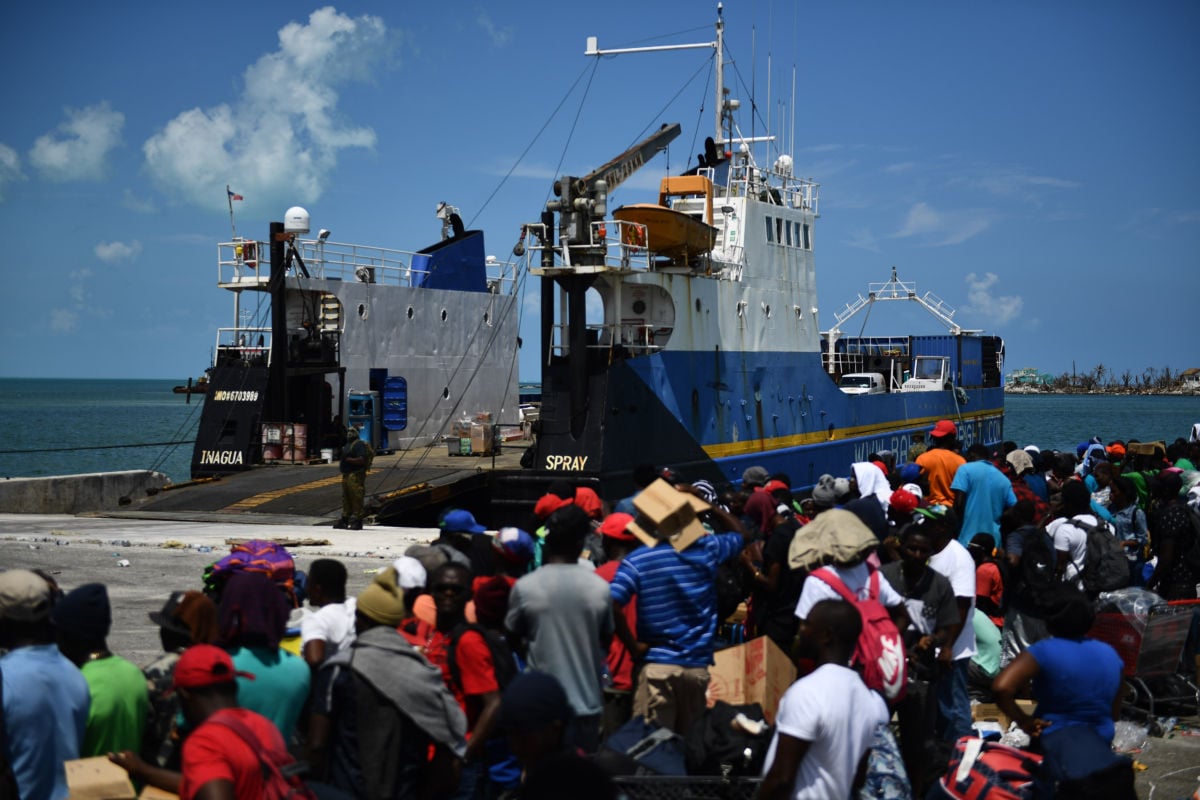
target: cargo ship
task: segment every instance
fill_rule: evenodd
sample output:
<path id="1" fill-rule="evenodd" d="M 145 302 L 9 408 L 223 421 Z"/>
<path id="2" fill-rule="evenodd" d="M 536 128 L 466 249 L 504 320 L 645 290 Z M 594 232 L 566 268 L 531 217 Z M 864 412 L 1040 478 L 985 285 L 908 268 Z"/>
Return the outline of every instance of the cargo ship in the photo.
<path id="1" fill-rule="evenodd" d="M 485 256 L 483 233 L 465 229 L 455 207 L 440 203 L 436 215 L 442 222 L 441 238 L 421 250 L 407 251 L 333 241 L 325 228 L 310 236 L 309 212 L 299 206 L 287 210 L 282 221 L 270 223 L 265 240 L 237 238 L 218 244 L 218 286 L 232 297 L 232 325 L 218 328 L 191 467 L 192 478 L 226 475 L 265 462 L 329 461 L 345 440 L 346 425 L 352 425 L 381 452 L 438 443 L 456 418 L 483 414 L 497 423 L 518 420 L 517 356 L 518 332 L 513 265 Z"/>
<path id="2" fill-rule="evenodd" d="M 724 23 L 718 6 L 715 40 L 689 46 L 712 48 L 715 60 L 715 131 L 689 171 L 662 179 L 657 203 L 641 203 L 609 211 L 609 193 L 680 134 L 679 125 L 667 125 L 584 177 L 563 175 L 553 183 L 553 197 L 525 228 L 518 252 L 541 282 L 541 405 L 537 433 L 522 475 L 501 476 L 496 495 L 507 497 L 534 492 L 556 477 L 594 485 L 607 498 L 623 497 L 633 491 L 632 470 L 641 462 L 670 467 L 684 477 L 737 485 L 748 466 L 786 473 L 797 490 L 814 485 L 821 474 L 848 475 L 852 463 L 885 449 L 905 463 L 909 447 L 943 418 L 955 421 L 963 444 L 1001 442 L 1004 427 L 1003 340 L 957 324 L 953 310 L 933 293 L 922 294 L 895 271 L 844 307 L 827 330 L 819 322 L 815 250 L 820 184 L 795 175 L 793 160 L 772 136 L 743 137 L 734 119 L 739 105 L 724 88 Z M 946 327 L 943 335 L 844 336 L 842 326 L 859 312 L 889 299 L 919 303 Z M 585 55 L 600 57 L 646 49 L 604 50 L 590 37 Z M 588 295 L 599 296 L 602 313 L 588 312 Z"/>

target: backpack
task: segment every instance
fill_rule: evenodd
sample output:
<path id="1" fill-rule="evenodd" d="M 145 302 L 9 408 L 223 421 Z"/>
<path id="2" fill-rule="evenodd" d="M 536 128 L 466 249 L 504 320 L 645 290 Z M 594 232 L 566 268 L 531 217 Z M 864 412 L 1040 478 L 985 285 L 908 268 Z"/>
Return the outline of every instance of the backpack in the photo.
<path id="1" fill-rule="evenodd" d="M 1126 587 L 1129 583 L 1129 567 L 1122 545 L 1117 539 L 1111 527 L 1104 523 L 1093 525 L 1073 516 L 1069 523 L 1086 532 L 1087 540 L 1085 561 L 1081 576 L 1085 592 L 1094 597 L 1102 592 L 1112 591 Z"/>
<path id="2" fill-rule="evenodd" d="M 760 704 L 734 705 L 718 700 L 713 707 L 707 709 L 689 725 L 684 737 L 686 763 L 688 775 L 713 775 L 756 776 L 761 774 L 766 752 L 771 740 Z M 733 726 L 733 720 L 741 714 L 763 724 L 763 731 L 758 737 Z"/>
<path id="3" fill-rule="evenodd" d="M 1042 757 L 1016 748 L 971 737 L 962 737 L 957 742 L 946 773 L 936 784 L 930 796 L 960 800 L 1027 800 L 1034 797 L 1034 778 L 1041 766 Z"/>
<path id="4" fill-rule="evenodd" d="M 880 573 L 872 568 L 868 582 L 868 599 L 860 600 L 829 568 L 821 568 L 810 574 L 810 578 L 817 578 L 831 587 L 844 599 L 858 609 L 863 625 L 851 664 L 862 667 L 864 681 L 869 688 L 879 691 L 890 704 L 903 698 L 907 682 L 907 665 L 904 646 L 900 633 L 885 608 L 879 601 Z"/>
<path id="5" fill-rule="evenodd" d="M 317 800 L 317 796 L 312 792 L 300 777 L 300 773 L 307 769 L 307 765 L 297 761 L 286 751 L 268 750 L 251 729 L 240 720 L 232 716 L 217 712 L 207 719 L 226 728 L 245 743 L 258 758 L 263 780 L 263 793 L 258 796 L 264 800 Z"/>
<path id="6" fill-rule="evenodd" d="M 606 740 L 597 758 L 611 774 L 619 775 L 656 776 L 687 776 L 684 739 L 669 728 L 664 728 L 645 720 L 644 716 L 638 715 L 626 722 Z"/>
<path id="7" fill-rule="evenodd" d="M 255 539 L 232 545 L 230 554 L 210 566 L 205 570 L 203 579 L 206 593 L 218 598 L 226 580 L 232 575 L 243 572 L 258 573 L 265 576 L 283 590 L 295 607 L 296 603 L 295 583 L 296 575 L 294 558 L 283 546 L 275 542 Z"/>
<path id="8" fill-rule="evenodd" d="M 461 623 L 451 632 L 447 648 L 447 661 L 452 681 L 457 686 L 462 686 L 462 673 L 457 661 L 456 653 L 459 641 L 466 632 L 473 631 L 479 634 L 487 645 L 492 657 L 494 672 L 499 689 L 502 693 L 518 674 L 517 662 L 508 643 L 500 633 L 485 628 L 475 623 Z"/>
<path id="9" fill-rule="evenodd" d="M 1010 571 L 1011 582 L 1005 586 L 1006 604 L 1011 605 L 1018 596 L 1024 598 L 1037 610 L 1044 613 L 1054 604 L 1051 599 L 1060 584 L 1055 577 L 1056 555 L 1051 544 L 1046 541 L 1047 535 L 1044 528 L 1028 526 L 1017 530 L 1022 540 L 1022 554 L 1017 567 Z"/>

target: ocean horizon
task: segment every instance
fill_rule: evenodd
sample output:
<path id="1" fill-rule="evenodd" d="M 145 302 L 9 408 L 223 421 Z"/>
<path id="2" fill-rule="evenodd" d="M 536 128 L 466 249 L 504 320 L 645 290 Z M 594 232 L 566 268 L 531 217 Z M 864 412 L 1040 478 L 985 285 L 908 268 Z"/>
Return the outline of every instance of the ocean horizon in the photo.
<path id="1" fill-rule="evenodd" d="M 0 378 L 0 477 L 37 477 L 150 468 L 165 473 L 173 483 L 189 480 L 192 448 L 203 405 L 203 395 L 187 396 L 172 393 L 173 386 L 186 384 L 186 379 L 94 379 Z M 1072 449 L 1096 435 L 1106 442 L 1116 439 L 1165 440 L 1188 436 L 1192 425 L 1200 421 L 1200 400 L 1196 396 L 1051 394 L 1047 395 L 1007 395 L 1004 438 L 1044 449 Z"/>

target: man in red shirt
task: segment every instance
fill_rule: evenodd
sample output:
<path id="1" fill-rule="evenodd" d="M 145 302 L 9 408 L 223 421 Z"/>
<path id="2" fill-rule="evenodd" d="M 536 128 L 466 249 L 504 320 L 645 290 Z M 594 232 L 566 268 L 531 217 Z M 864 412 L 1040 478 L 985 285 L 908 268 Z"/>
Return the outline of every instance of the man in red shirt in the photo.
<path id="1" fill-rule="evenodd" d="M 604 689 L 604 709 L 602 715 L 602 739 L 606 739 L 630 719 L 632 714 L 633 680 L 633 658 L 619 636 L 614 636 L 610 645 L 606 661 L 610 682 Z M 606 517 L 599 529 L 602 539 L 604 553 L 607 559 L 596 571 L 597 575 L 611 584 L 622 559 L 630 552 L 640 546 L 639 540 L 627 528 L 634 519 L 633 515 L 617 512 Z M 630 631 L 637 631 L 636 601 L 631 601 L 622 608 L 614 608 L 614 612 L 625 616 Z"/>
<path id="2" fill-rule="evenodd" d="M 237 707 L 237 676 L 253 680 L 253 675 L 235 670 L 229 654 L 214 645 L 200 644 L 187 649 L 176 664 L 172 686 L 178 693 L 184 718 L 193 729 L 184 742 L 182 752 L 182 775 L 146 764 L 129 750 L 111 755 L 110 759 L 128 770 L 133 779 L 179 794 L 181 800 L 251 800 L 265 795 L 264 760 L 269 759 L 282 766 L 293 762 L 277 727 L 268 719 L 250 710 Z"/>
<path id="3" fill-rule="evenodd" d="M 473 797 L 478 783 L 488 780 L 485 762 L 486 743 L 496 729 L 501 695 L 491 648 L 477 628 L 467 626 L 465 608 L 472 595 L 470 571 L 455 562 L 448 562 L 433 571 L 429 584 L 437 612 L 437 621 L 426 645 L 425 654 L 430 663 L 441 669 L 446 686 L 453 694 L 467 717 L 468 743 L 462 775 L 456 797 Z M 451 664 L 451 649 L 453 653 L 453 670 Z"/>

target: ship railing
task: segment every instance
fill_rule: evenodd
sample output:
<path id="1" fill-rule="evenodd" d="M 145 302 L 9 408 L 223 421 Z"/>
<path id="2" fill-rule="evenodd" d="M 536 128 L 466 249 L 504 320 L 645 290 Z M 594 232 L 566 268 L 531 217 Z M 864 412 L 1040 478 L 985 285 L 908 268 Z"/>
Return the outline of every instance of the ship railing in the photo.
<path id="1" fill-rule="evenodd" d="M 271 352 L 272 332 L 270 327 L 228 327 L 217 329 L 216 344 L 214 351 L 214 366 L 233 363 L 242 364 L 258 364 L 269 365 Z"/>
<path id="2" fill-rule="evenodd" d="M 752 197 L 765 196 L 770 198 L 779 205 L 809 211 L 815 216 L 819 216 L 819 183 L 772 170 L 764 169 L 750 162 L 741 161 L 730 166 L 727 192 L 733 197 Z"/>
<path id="3" fill-rule="evenodd" d="M 589 352 L 608 351 L 611 357 L 645 355 L 662 350 L 666 339 L 671 333 L 670 329 L 639 323 L 622 322 L 618 324 L 592 324 L 587 326 L 587 348 Z M 568 340 L 568 324 L 552 325 L 550 351 L 552 356 L 563 357 L 570 355 L 570 346 Z"/>
<path id="4" fill-rule="evenodd" d="M 599 220 L 589 224 L 588 241 L 578 244 L 553 243 L 553 228 L 543 223 L 529 223 L 523 226 L 523 248 L 527 267 L 532 270 L 543 270 L 543 256 L 551 252 L 555 258 L 554 268 L 598 271 L 613 270 L 628 272 L 651 272 L 652 264 L 647 244 L 646 225 L 618 220 Z"/>
<path id="5" fill-rule="evenodd" d="M 429 272 L 430 256 L 421 253 L 321 240 L 296 240 L 296 250 L 309 277 L 396 286 L 415 287 L 422 286 Z M 259 285 L 264 288 L 269 278 L 269 248 L 267 243 L 241 239 L 218 244 L 218 285 L 234 288 Z M 515 291 L 515 265 L 489 257 L 486 264 L 488 286 L 494 292 L 505 294 Z M 292 263 L 291 274 L 298 274 L 300 264 Z"/>

